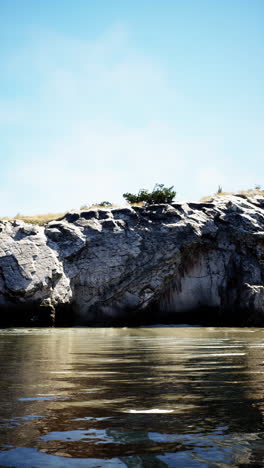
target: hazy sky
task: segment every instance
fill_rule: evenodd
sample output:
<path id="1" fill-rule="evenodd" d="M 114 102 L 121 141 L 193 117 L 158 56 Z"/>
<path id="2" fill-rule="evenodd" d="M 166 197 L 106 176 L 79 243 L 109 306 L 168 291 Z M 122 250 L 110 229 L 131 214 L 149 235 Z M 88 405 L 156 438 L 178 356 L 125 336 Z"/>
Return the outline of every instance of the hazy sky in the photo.
<path id="1" fill-rule="evenodd" d="M 175 186 L 178 199 L 196 199 L 216 191 L 219 184 L 227 191 L 251 188 L 258 184 L 264 185 L 263 143 L 264 139 L 264 0 L 0 0 L 0 215 L 31 214 L 62 211 L 105 200 L 120 203 L 124 192 L 136 192 L 141 188 L 151 189 L 156 182 Z"/>

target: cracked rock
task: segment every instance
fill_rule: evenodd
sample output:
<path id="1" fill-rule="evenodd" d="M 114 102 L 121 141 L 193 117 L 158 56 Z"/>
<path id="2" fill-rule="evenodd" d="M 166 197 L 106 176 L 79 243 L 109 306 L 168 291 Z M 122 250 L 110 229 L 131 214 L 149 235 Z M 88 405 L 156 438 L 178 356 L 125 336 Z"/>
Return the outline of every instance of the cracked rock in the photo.
<path id="1" fill-rule="evenodd" d="M 0 320 L 2 324 L 17 323 L 22 325 L 33 324 L 97 324 L 184 323 L 255 325 L 264 325 L 264 197 L 223 196 L 214 198 L 208 202 L 177 203 L 107 210 L 91 210 L 69 213 L 59 220 L 50 222 L 44 227 L 28 224 L 18 221 L 0 221 Z"/>

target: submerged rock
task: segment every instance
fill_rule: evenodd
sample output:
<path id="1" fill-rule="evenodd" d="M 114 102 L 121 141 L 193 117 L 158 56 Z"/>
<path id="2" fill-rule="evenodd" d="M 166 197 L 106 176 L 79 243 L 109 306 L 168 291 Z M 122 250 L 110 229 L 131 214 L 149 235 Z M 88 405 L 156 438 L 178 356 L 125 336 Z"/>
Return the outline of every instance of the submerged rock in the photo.
<path id="1" fill-rule="evenodd" d="M 264 325 L 264 197 L 254 197 L 247 199 L 237 196 L 216 197 L 207 203 L 180 203 L 108 210 L 91 210 L 68 214 L 62 219 L 50 222 L 44 227 L 26 224 L 21 221 L 0 221 L 0 324 L 5 325 L 70 325 L 74 323 L 85 324 L 117 325 L 153 323 L 195 323 L 213 325 Z"/>

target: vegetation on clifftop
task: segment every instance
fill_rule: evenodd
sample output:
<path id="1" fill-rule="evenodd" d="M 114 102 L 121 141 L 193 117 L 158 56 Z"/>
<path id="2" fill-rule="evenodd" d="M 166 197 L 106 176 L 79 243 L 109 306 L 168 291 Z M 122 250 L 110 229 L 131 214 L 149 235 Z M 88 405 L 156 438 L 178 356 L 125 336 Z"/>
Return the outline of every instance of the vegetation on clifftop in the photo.
<path id="1" fill-rule="evenodd" d="M 171 203 L 176 195 L 176 193 L 173 186 L 169 187 L 165 187 L 164 184 L 156 184 L 151 192 L 145 189 L 139 190 L 138 194 L 126 193 L 122 195 L 126 201 L 133 205 L 133 204 L 142 202 L 148 204 Z"/>
<path id="2" fill-rule="evenodd" d="M 152 192 L 142 189 L 136 194 L 127 193 L 122 196 L 131 204 L 141 206 L 145 204 L 171 203 L 176 194 L 172 187 L 167 188 L 162 184 L 156 184 Z M 14 217 L 2 217 L 0 220 L 5 220 L 9 221 L 20 220 L 26 223 L 39 225 L 41 226 L 51 221 L 63 218 L 66 212 L 61 213 L 49 213 L 30 216 L 26 216 L 19 213 Z M 236 192 L 223 192 L 221 186 L 219 186 L 217 191 L 214 195 L 206 196 L 200 199 L 201 202 L 208 201 L 216 197 L 222 197 L 231 195 L 235 195 L 247 198 L 254 196 L 264 196 L 264 190 L 261 189 L 260 186 L 256 186 L 255 189 L 243 190 Z M 110 209 L 119 207 L 107 201 L 105 201 L 98 204 L 90 205 L 81 205 L 80 210 L 98 209 L 106 208 Z M 72 212 L 76 210 L 68 210 Z"/>

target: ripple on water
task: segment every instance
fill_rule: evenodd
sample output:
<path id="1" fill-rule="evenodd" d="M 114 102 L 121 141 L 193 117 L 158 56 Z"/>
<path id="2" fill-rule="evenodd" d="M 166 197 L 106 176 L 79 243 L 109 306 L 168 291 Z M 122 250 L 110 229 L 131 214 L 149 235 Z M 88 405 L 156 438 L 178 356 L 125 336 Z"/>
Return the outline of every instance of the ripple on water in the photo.
<path id="1" fill-rule="evenodd" d="M 1 331 L 0 354 L 1 377 L 0 396 L 0 466 L 23 468 L 62 467 L 155 467 L 260 466 L 264 458 L 263 427 L 264 403 L 263 395 L 264 329 L 171 328 L 159 328 L 121 329 L 33 329 Z"/>

